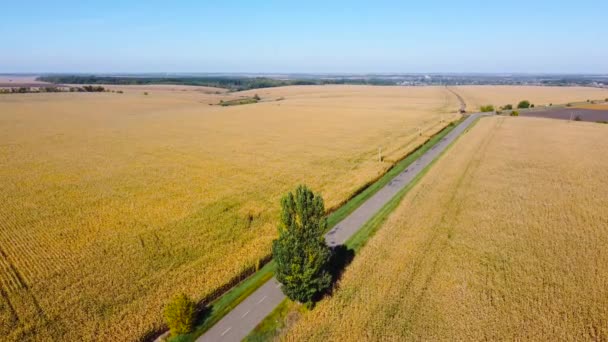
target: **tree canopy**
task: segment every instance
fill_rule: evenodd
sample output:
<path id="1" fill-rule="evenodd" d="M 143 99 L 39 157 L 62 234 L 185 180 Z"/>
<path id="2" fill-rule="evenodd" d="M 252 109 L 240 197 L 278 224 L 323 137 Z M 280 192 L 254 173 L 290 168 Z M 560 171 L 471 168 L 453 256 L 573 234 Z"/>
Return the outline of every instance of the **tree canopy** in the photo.
<path id="1" fill-rule="evenodd" d="M 328 269 L 331 252 L 323 237 L 327 224 L 325 216 L 324 202 L 321 196 L 315 194 L 305 186 L 300 185 L 294 193 L 288 193 L 281 201 L 282 211 L 279 229 L 279 237 L 273 243 L 273 256 L 277 266 L 275 276 L 282 285 L 282 290 L 290 299 L 309 305 L 325 290 L 331 285 L 331 275 Z"/>

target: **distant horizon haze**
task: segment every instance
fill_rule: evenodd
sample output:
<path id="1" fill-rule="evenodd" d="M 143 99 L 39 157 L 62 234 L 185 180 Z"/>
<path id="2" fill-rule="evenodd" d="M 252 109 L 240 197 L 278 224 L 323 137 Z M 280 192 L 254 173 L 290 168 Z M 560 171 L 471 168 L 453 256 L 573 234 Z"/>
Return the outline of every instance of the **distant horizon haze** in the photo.
<path id="1" fill-rule="evenodd" d="M 114 73 L 168 73 L 357 74 L 432 74 L 608 74 L 608 28 L 605 24 L 608 2 L 588 0 L 566 3 L 550 1 L 514 1 L 495 3 L 472 1 L 451 2 L 447 1 L 410 2 L 378 1 L 372 3 L 361 1 L 310 1 L 303 3 L 268 1 L 258 4 L 242 1 L 202 3 L 195 1 L 133 1 L 125 2 L 109 0 L 104 2 L 46 1 L 12 2 L 4 4 L 0 16 L 0 30 L 4 33 L 0 50 L 0 73 Z"/>

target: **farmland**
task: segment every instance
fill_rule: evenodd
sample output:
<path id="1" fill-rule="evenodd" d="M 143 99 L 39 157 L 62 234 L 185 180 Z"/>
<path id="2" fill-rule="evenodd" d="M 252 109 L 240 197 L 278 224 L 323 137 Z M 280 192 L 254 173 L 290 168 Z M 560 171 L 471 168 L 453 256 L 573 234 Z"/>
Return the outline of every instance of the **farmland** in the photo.
<path id="1" fill-rule="evenodd" d="M 275 236 L 279 196 L 301 182 L 324 194 L 327 207 L 335 207 L 457 116 L 458 100 L 442 87 L 411 88 L 401 87 L 333 86 L 287 87 L 228 94 L 216 88 L 157 86 L 111 86 L 125 93 L 69 93 L 13 94 L 0 96 L 0 249 L 0 336 L 9 340 L 132 340 L 161 325 L 161 310 L 168 298 L 181 291 L 200 299 L 270 252 L 270 243 Z M 223 101 L 257 95 L 262 98 L 261 103 L 226 107 L 214 105 Z M 383 162 L 378 161 L 378 147 L 382 148 Z"/>
<path id="2" fill-rule="evenodd" d="M 608 338 L 608 185 L 608 161 L 605 157 L 608 127 L 600 124 L 531 118 L 493 117 L 483 119 L 451 148 L 404 198 L 400 205 L 349 266 L 332 297 L 323 301 L 312 311 L 305 314 L 283 338 L 287 340 L 338 341 L 347 340 L 604 340 Z"/>
<path id="3" fill-rule="evenodd" d="M 497 108 L 509 104 L 516 106 L 520 100 L 528 100 L 537 106 L 542 106 L 552 104 L 565 104 L 571 102 L 583 102 L 587 100 L 603 100 L 608 97 L 608 89 L 593 88 L 587 87 L 547 87 L 525 86 L 487 86 L 460 86 L 450 87 L 462 96 L 467 104 L 467 110 L 472 112 L 478 111 L 481 106 L 491 104 Z"/>

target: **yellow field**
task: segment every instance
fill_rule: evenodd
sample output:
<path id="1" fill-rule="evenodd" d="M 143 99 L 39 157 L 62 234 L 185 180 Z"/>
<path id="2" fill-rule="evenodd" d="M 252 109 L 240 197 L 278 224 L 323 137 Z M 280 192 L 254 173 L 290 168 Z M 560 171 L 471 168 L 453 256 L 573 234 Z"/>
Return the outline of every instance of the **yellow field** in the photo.
<path id="1" fill-rule="evenodd" d="M 586 104 L 576 105 L 576 108 L 580 108 L 596 110 L 608 110 L 608 103 L 605 103 L 601 104 Z"/>
<path id="2" fill-rule="evenodd" d="M 161 323 L 161 309 L 170 297 L 181 290 L 199 299 L 266 254 L 275 235 L 280 195 L 304 182 L 325 196 L 327 208 L 338 205 L 365 183 L 377 177 L 393 163 L 454 118 L 458 106 L 456 98 L 443 88 L 370 87 L 356 86 L 283 87 L 249 92 L 270 100 L 285 99 L 241 106 L 225 107 L 208 105 L 241 94 L 219 95 L 207 90 L 109 87 L 126 93 L 76 93 L 24 94 L 0 96 L 0 339 L 73 340 L 133 340 Z M 377 162 L 378 146 L 382 147 L 385 162 Z"/>
<path id="3" fill-rule="evenodd" d="M 608 89 L 593 88 L 587 87 L 549 87 L 527 86 L 457 86 L 452 88 L 465 99 L 468 112 L 474 112 L 479 110 L 480 106 L 491 104 L 498 108 L 505 105 L 510 104 L 515 107 L 521 100 L 528 100 L 536 106 L 542 106 L 552 104 L 563 104 L 571 102 L 580 102 L 588 100 L 603 100 L 608 97 Z"/>
<path id="4" fill-rule="evenodd" d="M 608 143 L 608 126 L 592 123 L 570 123 L 558 120 L 527 118 L 494 117 L 483 119 L 445 154 L 410 193 L 347 269 L 334 296 L 322 302 L 311 312 L 305 314 L 284 339 L 298 341 L 383 341 L 428 340 L 432 341 L 533 340 L 551 341 L 608 339 L 608 181 L 608 162 L 605 147 Z"/>

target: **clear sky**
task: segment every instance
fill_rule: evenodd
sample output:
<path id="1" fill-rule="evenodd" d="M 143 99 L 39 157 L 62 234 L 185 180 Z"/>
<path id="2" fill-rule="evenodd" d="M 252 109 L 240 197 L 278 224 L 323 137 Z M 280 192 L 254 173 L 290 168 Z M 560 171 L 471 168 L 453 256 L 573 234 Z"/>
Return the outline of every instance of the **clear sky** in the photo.
<path id="1" fill-rule="evenodd" d="M 608 73 L 608 1 L 533 1 L 380 1 L 269 1 L 203 1 L 113 1 L 109 0 L 93 1 L 3 1 L 0 10 L 0 72 L 302 72 L 489 72 Z"/>

